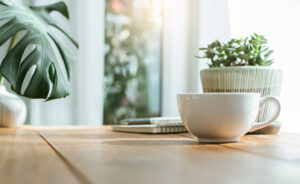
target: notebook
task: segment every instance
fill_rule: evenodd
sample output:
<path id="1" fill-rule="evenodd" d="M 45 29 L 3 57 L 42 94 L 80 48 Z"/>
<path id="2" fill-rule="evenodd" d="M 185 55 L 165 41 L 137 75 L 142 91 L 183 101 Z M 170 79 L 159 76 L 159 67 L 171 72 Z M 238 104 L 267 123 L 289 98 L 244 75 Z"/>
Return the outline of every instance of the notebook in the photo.
<path id="1" fill-rule="evenodd" d="M 181 124 L 182 122 L 180 117 L 153 117 L 149 118 L 138 118 L 124 119 L 120 121 L 120 125 L 132 125 L 149 124 Z"/>
<path id="2" fill-rule="evenodd" d="M 184 126 L 180 119 L 181 118 L 174 118 L 172 117 L 168 118 L 164 117 L 164 118 L 159 117 L 157 118 L 146 118 L 132 119 L 128 119 L 120 121 L 120 125 L 114 125 L 112 128 L 113 131 L 123 132 L 140 133 L 160 134 L 167 133 L 180 133 L 187 132 L 187 131 Z"/>

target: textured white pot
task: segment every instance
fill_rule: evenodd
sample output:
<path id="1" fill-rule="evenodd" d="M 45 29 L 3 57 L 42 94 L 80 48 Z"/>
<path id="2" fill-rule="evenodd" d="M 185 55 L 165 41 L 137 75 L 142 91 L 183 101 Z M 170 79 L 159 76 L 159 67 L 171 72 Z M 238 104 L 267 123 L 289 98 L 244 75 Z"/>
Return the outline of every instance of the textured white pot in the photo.
<path id="1" fill-rule="evenodd" d="M 0 127 L 18 127 L 24 124 L 26 117 L 27 112 L 25 103 L 24 103 L 22 99 L 17 96 L 13 94 L 8 92 L 4 86 L 0 86 Z"/>
<path id="2" fill-rule="evenodd" d="M 236 67 L 210 68 L 206 69 L 200 71 L 201 80 L 203 88 L 203 92 L 207 93 L 216 92 L 255 92 L 259 93 L 263 96 L 271 95 L 279 98 L 281 90 L 282 80 L 283 71 L 279 69 L 275 69 L 271 67 L 253 66 L 238 66 Z M 258 116 L 256 121 L 260 122 L 270 118 L 274 107 L 270 104 L 266 104 L 263 108 L 261 108 Z"/>

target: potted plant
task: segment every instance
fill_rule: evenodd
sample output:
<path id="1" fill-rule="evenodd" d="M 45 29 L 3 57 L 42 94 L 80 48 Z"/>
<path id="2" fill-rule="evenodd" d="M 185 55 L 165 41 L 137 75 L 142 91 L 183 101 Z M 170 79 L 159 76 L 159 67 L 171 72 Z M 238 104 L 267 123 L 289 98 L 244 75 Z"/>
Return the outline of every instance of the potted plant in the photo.
<path id="1" fill-rule="evenodd" d="M 26 115 L 26 108 L 24 102 L 14 94 L 7 92 L 3 84 L 3 77 L 7 80 L 12 90 L 18 95 L 30 98 L 36 98 L 45 99 L 46 101 L 64 97 L 66 97 L 69 93 L 67 82 L 70 78 L 70 68 L 75 58 L 70 53 L 61 42 L 51 27 L 53 27 L 60 31 L 78 48 L 77 43 L 59 24 L 50 14 L 55 11 L 63 15 L 64 17 L 69 18 L 68 10 L 66 4 L 62 1 L 41 6 L 27 6 L 25 0 L 0 0 L 0 4 L 2 7 L 0 11 L 0 20 L 6 21 L 0 28 L 0 46 L 9 40 L 10 44 L 7 53 L 2 62 L 0 68 L 1 79 L 0 96 L 0 126 L 4 126 L 9 127 L 14 126 L 18 126 L 24 123 Z M 56 49 L 61 57 L 63 63 L 59 63 L 58 57 L 55 53 Z M 65 72 L 67 77 L 63 77 Z"/>
<path id="2" fill-rule="evenodd" d="M 252 36 L 241 39 L 232 39 L 226 43 L 222 43 L 217 40 L 210 44 L 205 48 L 199 48 L 204 54 L 198 58 L 206 58 L 210 59 L 209 68 L 200 71 L 201 80 L 204 93 L 223 92 L 256 92 L 261 94 L 261 96 L 271 95 L 279 97 L 280 96 L 282 80 L 282 70 L 273 68 L 271 66 L 274 60 L 269 58 L 274 51 L 268 48 L 267 44 L 267 40 L 263 35 L 253 34 Z M 272 114 L 273 106 L 268 104 L 261 109 L 257 118 L 257 121 L 263 121 L 269 118 Z M 273 133 L 278 131 L 280 127 L 280 123 L 277 122 L 264 129 L 257 131 L 258 132 L 268 133 L 272 132 Z"/>

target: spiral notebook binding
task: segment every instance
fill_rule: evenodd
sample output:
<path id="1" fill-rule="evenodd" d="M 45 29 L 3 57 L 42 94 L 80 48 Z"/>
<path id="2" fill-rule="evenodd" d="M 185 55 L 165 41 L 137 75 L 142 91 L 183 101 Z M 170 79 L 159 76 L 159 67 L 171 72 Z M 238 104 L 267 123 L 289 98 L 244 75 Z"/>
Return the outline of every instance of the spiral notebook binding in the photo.
<path id="1" fill-rule="evenodd" d="M 159 124 L 154 124 L 136 125 L 116 125 L 112 126 L 112 130 L 115 131 L 123 132 L 140 133 L 151 133 L 155 134 L 174 133 L 182 133 L 187 132 L 187 131 L 182 123 L 157 123 Z"/>
<path id="2" fill-rule="evenodd" d="M 175 123 L 173 124 L 157 124 L 157 127 L 160 128 L 161 132 L 159 133 L 181 133 L 186 132 L 186 130 L 184 126 L 180 123 L 181 124 Z"/>

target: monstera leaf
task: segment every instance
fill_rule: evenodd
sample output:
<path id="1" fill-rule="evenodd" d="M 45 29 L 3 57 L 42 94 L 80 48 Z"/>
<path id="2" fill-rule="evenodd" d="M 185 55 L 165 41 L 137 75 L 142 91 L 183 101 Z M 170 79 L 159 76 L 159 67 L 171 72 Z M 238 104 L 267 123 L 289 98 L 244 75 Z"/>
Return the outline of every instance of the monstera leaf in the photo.
<path id="1" fill-rule="evenodd" d="M 68 10 L 65 3 L 62 1 L 52 4 L 41 6 L 34 6 L 28 7 L 20 0 L 0 0 L 0 4 L 5 7 L 0 11 L 0 20 L 8 20 L 5 24 L 0 27 L 0 46 L 8 40 L 21 31 L 25 31 L 25 34 L 7 54 L 0 67 L 0 72 L 11 85 L 12 90 L 19 94 L 19 95 L 31 98 L 40 98 L 48 100 L 64 97 L 68 95 L 69 91 L 67 83 L 70 76 L 70 67 L 75 58 L 70 53 L 62 44 L 56 36 L 56 34 L 49 27 L 55 27 L 71 40 L 71 41 L 77 48 L 78 46 L 77 42 L 64 30 L 62 28 L 55 19 L 50 16 L 51 12 L 56 11 L 62 14 L 64 17 L 69 18 Z M 29 83 L 25 90 L 22 89 L 22 85 L 25 77 L 29 71 L 34 71 Z M 33 49 L 23 61 L 22 58 L 27 47 L 32 46 Z M 61 56 L 63 63 L 60 63 L 55 53 L 55 49 L 57 49 Z M 63 76 L 65 71 L 67 74 L 67 78 Z"/>

